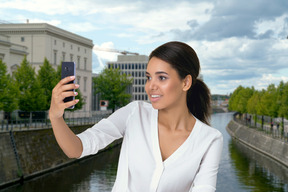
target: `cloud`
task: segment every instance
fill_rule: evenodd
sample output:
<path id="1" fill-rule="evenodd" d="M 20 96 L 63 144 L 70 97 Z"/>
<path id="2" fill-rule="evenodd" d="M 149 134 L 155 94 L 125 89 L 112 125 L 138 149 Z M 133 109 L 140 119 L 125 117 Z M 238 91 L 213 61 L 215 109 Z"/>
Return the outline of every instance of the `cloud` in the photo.
<path id="1" fill-rule="evenodd" d="M 194 48 L 198 55 L 202 68 L 201 73 L 203 74 L 204 80 L 211 89 L 213 93 L 223 92 L 225 87 L 226 91 L 232 92 L 234 88 L 240 85 L 246 86 L 250 86 L 254 85 L 257 88 L 261 89 L 273 82 L 277 85 L 280 80 L 287 81 L 287 74 L 280 75 L 278 71 L 287 70 L 288 50 L 288 40 L 284 39 L 258 39 L 238 38 L 234 37 L 232 38 L 228 38 L 220 41 L 190 41 L 189 44 Z M 269 77 L 274 80 L 268 81 L 262 81 Z M 221 86 L 223 90 L 220 89 Z"/>
<path id="2" fill-rule="evenodd" d="M 20 20 L 24 22 L 28 17 L 31 22 L 46 22 L 78 34 L 93 40 L 97 48 L 114 50 L 118 47 L 134 52 L 149 54 L 155 48 L 166 41 L 177 40 L 185 42 L 194 48 L 200 59 L 204 80 L 209 86 L 213 93 L 224 93 L 231 92 L 239 85 L 248 86 L 253 85 L 257 88 L 263 88 L 271 82 L 277 83 L 281 80 L 287 81 L 288 71 L 287 65 L 288 41 L 288 0 L 271 1 L 255 0 L 249 2 L 232 0 L 192 0 L 161 0 L 157 1 L 151 0 L 123 0 L 119 1 L 109 0 L 86 0 L 82 1 L 54 0 L 47 1 L 33 0 L 22 1 L 18 0 L 2 0 L 0 6 L 1 16 L 10 20 Z M 100 72 L 108 61 L 115 61 L 119 53 L 101 50 L 93 50 L 93 72 Z"/>
<path id="3" fill-rule="evenodd" d="M 114 50 L 114 46 L 113 42 L 105 42 L 100 45 L 94 45 L 93 50 L 93 58 L 97 60 L 93 65 L 93 71 L 94 73 L 99 72 L 106 66 L 106 62 L 109 61 L 116 61 L 119 54 L 115 48 Z"/>

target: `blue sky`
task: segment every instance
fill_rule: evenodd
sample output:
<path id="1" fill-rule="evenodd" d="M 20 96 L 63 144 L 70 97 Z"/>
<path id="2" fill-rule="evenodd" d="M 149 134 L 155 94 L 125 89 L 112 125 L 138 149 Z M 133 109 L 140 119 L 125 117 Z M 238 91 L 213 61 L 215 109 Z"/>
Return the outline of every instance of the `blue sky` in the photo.
<path id="1" fill-rule="evenodd" d="M 247 87 L 253 86 L 257 89 L 267 88 L 272 83 L 278 85 L 281 80 L 287 83 L 288 79 L 288 0 L 271 1 L 267 0 L 241 0 L 160 0 L 156 1 L 148 0 L 120 0 L 116 1 L 108 0 L 103 1 L 95 0 L 1 0 L 0 9 L 0 22 L 23 23 L 28 19 L 30 23 L 40 23 L 45 22 L 93 40 L 95 47 L 108 48 L 133 52 L 147 55 L 159 45 L 172 40 L 182 41 L 193 47 L 199 56 L 204 80 L 213 94 L 230 94 L 240 85 Z M 116 53 L 98 51 L 94 51 L 93 58 L 93 72 L 100 73 L 106 61 L 114 61 L 118 58 Z"/>

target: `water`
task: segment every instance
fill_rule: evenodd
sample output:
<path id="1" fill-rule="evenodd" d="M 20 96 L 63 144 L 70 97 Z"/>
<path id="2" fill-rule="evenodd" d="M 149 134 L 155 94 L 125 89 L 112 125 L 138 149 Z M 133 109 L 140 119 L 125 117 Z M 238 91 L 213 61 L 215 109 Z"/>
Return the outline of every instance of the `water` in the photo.
<path id="1" fill-rule="evenodd" d="M 223 135 L 224 141 L 222 157 L 219 168 L 217 187 L 217 192 L 288 192 L 288 168 L 287 168 L 247 147 L 242 144 L 231 139 L 230 135 L 226 131 L 226 126 L 232 118 L 232 113 L 221 113 L 212 115 L 212 126 L 221 131 Z M 4 190 L 0 190 L 2 192 L 19 192 L 28 192 L 35 191 L 48 192 L 52 191 L 83 192 L 110 192 L 114 183 L 116 174 L 120 146 L 115 148 L 62 169 L 32 180 L 26 182 L 22 185 L 17 185 Z"/>

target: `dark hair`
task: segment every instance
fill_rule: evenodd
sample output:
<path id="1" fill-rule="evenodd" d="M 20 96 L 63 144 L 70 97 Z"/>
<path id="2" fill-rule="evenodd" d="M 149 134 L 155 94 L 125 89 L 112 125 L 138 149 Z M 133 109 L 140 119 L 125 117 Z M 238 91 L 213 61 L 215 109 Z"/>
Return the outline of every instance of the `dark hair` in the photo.
<path id="1" fill-rule="evenodd" d="M 200 65 L 199 60 L 195 51 L 188 45 L 181 42 L 174 41 L 163 44 L 150 53 L 149 60 L 153 57 L 156 57 L 170 64 L 178 73 L 181 79 L 184 79 L 188 75 L 192 75 L 192 84 L 190 88 L 187 93 L 187 106 L 190 112 L 197 118 L 204 123 L 209 124 L 210 116 L 211 115 L 210 92 L 207 86 L 202 80 L 198 78 L 200 70 Z"/>

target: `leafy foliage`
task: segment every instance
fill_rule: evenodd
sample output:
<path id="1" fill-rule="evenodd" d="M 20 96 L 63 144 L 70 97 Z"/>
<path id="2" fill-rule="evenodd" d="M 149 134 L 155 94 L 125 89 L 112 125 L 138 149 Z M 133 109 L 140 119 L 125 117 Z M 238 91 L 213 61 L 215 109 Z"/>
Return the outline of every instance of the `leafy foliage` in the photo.
<path id="1" fill-rule="evenodd" d="M 97 77 L 93 79 L 94 83 L 94 88 L 96 93 L 101 93 L 101 99 L 110 101 L 109 102 L 109 104 L 108 108 L 112 109 L 114 112 L 116 107 L 120 107 L 125 105 L 129 103 L 131 95 L 125 92 L 128 86 L 132 84 L 133 79 L 129 77 L 125 74 L 121 74 L 121 71 L 118 69 L 111 69 L 105 68 L 98 77 Z"/>
<path id="2" fill-rule="evenodd" d="M 26 58 L 25 56 L 20 66 L 17 70 L 14 75 L 15 75 L 16 84 L 19 89 L 20 93 L 18 97 L 19 98 L 18 103 L 19 109 L 23 111 L 35 111 L 44 110 L 47 105 L 47 101 L 46 97 L 47 97 L 44 92 L 44 90 L 41 86 L 39 82 L 36 78 L 35 70 L 29 63 Z"/>
<path id="3" fill-rule="evenodd" d="M 48 110 L 50 106 L 51 101 L 52 91 L 55 86 L 58 82 L 59 80 L 56 75 L 56 71 L 52 66 L 47 59 L 46 57 L 42 66 L 40 66 L 40 70 L 38 72 L 37 79 L 39 82 L 42 89 L 43 87 L 44 93 L 46 96 L 46 105 L 44 110 Z"/>
<path id="4" fill-rule="evenodd" d="M 11 112 L 16 109 L 17 109 L 17 95 L 19 94 L 17 86 L 16 86 L 14 81 L 7 73 L 7 68 L 5 64 L 0 60 L 0 102 L 0 110 L 2 110 L 6 112 Z"/>
<path id="5" fill-rule="evenodd" d="M 246 113 L 262 115 L 273 117 L 284 117 L 288 118 L 288 83 L 280 82 L 278 87 L 273 84 L 269 85 L 266 90 L 259 91 L 255 91 L 253 87 L 251 88 L 245 88 L 241 86 L 237 87 L 235 91 L 233 92 L 229 101 L 229 110 L 236 111 L 242 113 Z"/>

